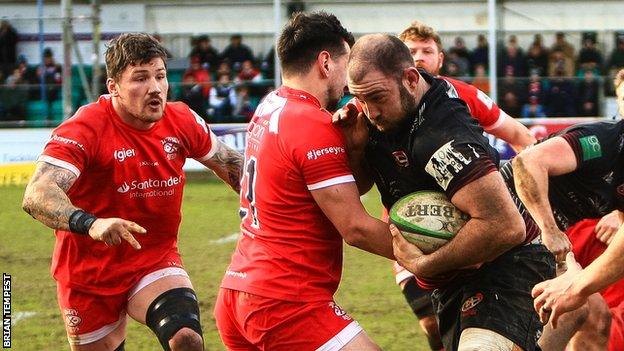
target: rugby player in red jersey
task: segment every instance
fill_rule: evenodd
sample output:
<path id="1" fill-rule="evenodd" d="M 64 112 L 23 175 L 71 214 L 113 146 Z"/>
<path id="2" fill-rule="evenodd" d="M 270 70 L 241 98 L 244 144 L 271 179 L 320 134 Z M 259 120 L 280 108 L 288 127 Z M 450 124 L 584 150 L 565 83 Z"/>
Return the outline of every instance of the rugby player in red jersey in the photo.
<path id="1" fill-rule="evenodd" d="M 72 350 L 124 350 L 127 315 L 151 328 L 165 350 L 204 350 L 197 298 L 179 255 L 177 242 L 185 175 L 182 168 L 187 158 L 194 158 L 212 170 L 238 193 L 242 162 L 242 156 L 219 141 L 202 119 L 185 104 L 167 102 L 166 50 L 148 34 L 129 33 L 112 40 L 106 52 L 107 81 L 108 95 L 101 96 L 98 101 L 81 107 L 74 116 L 56 128 L 38 160 L 36 170 L 25 192 L 22 208 L 36 219 L 55 230 L 56 241 L 51 270 L 57 284 L 57 296 Z"/>
<path id="2" fill-rule="evenodd" d="M 367 251 L 393 259 L 391 239 L 387 224 L 368 215 L 360 202 L 359 193 L 347 159 L 345 142 L 340 130 L 332 124 L 331 114 L 342 96 L 346 83 L 346 68 L 353 37 L 333 15 L 320 12 L 309 14 L 300 13 L 291 18 L 279 37 L 277 49 L 283 71 L 283 86 L 263 99 L 249 125 L 241 193 L 242 236 L 239 240 L 222 282 L 214 313 L 221 338 L 229 350 L 380 350 L 354 320 L 336 304 L 333 297 L 341 278 L 343 241 Z"/>

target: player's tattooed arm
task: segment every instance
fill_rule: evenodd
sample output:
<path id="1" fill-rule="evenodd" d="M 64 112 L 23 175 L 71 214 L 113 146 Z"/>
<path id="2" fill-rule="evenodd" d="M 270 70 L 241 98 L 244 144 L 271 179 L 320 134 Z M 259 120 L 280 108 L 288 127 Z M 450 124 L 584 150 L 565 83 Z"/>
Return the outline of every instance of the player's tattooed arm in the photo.
<path id="1" fill-rule="evenodd" d="M 69 230 L 69 217 L 78 208 L 71 203 L 66 193 L 76 181 L 77 177 L 74 173 L 66 169 L 44 162 L 38 162 L 36 169 L 25 191 L 22 208 L 33 217 L 52 229 Z"/>
<path id="2" fill-rule="evenodd" d="M 224 144 L 223 142 L 219 141 L 215 146 L 217 149 L 214 155 L 209 159 L 201 162 L 209 168 L 220 178 L 228 184 L 238 193 L 240 193 L 240 183 L 244 160 L 241 154 Z"/>

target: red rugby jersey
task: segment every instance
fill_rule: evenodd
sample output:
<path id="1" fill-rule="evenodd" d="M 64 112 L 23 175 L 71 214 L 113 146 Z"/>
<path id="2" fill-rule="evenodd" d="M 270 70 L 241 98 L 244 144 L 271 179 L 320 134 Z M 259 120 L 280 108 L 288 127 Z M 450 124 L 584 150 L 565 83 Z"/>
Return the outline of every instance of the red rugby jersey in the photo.
<path id="1" fill-rule="evenodd" d="M 468 106 L 470 114 L 476 119 L 486 132 L 489 132 L 502 124 L 505 118 L 505 114 L 502 113 L 500 109 L 489 96 L 470 84 L 452 78 L 440 76 L 439 78 L 443 79 L 452 85 L 455 89 L 460 99 L 464 101 Z"/>
<path id="2" fill-rule="evenodd" d="M 331 114 L 322 109 L 317 99 L 308 93 L 286 87 L 282 87 L 266 97 L 258 108 L 249 126 L 245 159 L 245 174 L 242 181 L 241 196 L 242 234 L 220 286 L 272 298 L 293 301 L 315 301 L 332 299 L 340 281 L 342 264 L 342 238 L 338 232 L 313 199 L 310 191 L 354 180 L 348 165 L 343 136 L 338 128 L 331 124 Z"/>
<path id="3" fill-rule="evenodd" d="M 102 95 L 98 101 L 80 108 L 75 115 L 55 129 L 39 160 L 67 169 L 76 174 L 78 178 L 66 194 L 73 204 L 99 217 L 118 217 L 136 222 L 147 230 L 147 234 L 134 235 L 143 248 L 135 251 L 125 240 L 120 245 L 110 247 L 85 235 L 79 235 L 56 229 L 56 243 L 52 260 L 52 273 L 56 280 L 73 288 L 105 295 L 121 293 L 133 285 L 153 266 L 173 251 L 177 251 L 177 235 L 181 217 L 180 211 L 185 177 L 182 168 L 187 157 L 202 160 L 210 158 L 215 150 L 216 138 L 202 119 L 183 103 L 166 103 L 164 117 L 148 130 L 137 130 L 124 123 L 114 110 L 110 95 Z"/>

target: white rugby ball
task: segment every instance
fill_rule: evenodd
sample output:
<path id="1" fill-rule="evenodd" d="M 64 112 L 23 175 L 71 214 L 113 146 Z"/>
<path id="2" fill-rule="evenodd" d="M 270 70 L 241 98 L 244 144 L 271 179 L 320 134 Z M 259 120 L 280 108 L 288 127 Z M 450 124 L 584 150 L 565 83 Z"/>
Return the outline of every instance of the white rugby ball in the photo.
<path id="1" fill-rule="evenodd" d="M 449 201 L 444 193 L 435 191 L 420 191 L 405 196 L 399 200 L 391 207 L 389 215 L 390 222 L 396 225 L 406 239 L 420 249 L 426 254 L 432 253 L 451 240 L 466 222 L 470 218 L 458 209 Z"/>

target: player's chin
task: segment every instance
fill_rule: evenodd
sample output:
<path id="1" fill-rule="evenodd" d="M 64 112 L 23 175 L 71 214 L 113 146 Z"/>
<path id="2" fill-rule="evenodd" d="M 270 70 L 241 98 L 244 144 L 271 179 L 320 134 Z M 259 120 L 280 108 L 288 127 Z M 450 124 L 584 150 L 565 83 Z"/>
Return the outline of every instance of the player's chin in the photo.
<path id="1" fill-rule="evenodd" d="M 143 120 L 147 122 L 156 122 L 162 119 L 164 112 L 161 108 L 157 109 L 152 108 L 148 107 L 143 116 Z"/>

